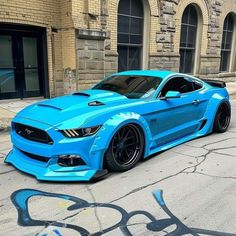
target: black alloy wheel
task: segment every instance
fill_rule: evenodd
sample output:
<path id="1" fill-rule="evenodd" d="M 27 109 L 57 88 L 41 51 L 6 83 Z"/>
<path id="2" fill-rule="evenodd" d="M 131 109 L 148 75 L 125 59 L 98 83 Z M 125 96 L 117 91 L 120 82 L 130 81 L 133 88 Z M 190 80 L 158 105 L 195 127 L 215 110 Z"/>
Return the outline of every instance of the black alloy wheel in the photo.
<path id="1" fill-rule="evenodd" d="M 139 161 L 143 154 L 144 148 L 144 138 L 142 130 L 140 128 L 133 124 L 129 124 L 122 127 L 116 132 L 111 141 L 108 149 L 105 156 L 105 164 L 107 165 L 108 169 L 115 171 L 125 171 L 130 169 L 135 166 L 135 164 Z"/>
<path id="2" fill-rule="evenodd" d="M 228 103 L 224 102 L 219 107 L 216 114 L 214 122 L 214 132 L 222 133 L 226 131 L 230 123 L 230 119 L 231 115 L 230 106 Z"/>

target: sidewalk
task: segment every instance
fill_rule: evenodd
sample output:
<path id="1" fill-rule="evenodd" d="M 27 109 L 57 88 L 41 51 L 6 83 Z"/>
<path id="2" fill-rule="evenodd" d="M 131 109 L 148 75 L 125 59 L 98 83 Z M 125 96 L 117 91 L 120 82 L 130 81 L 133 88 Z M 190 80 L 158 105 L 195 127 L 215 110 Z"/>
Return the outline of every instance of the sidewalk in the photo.
<path id="1" fill-rule="evenodd" d="M 10 127 L 10 124 L 12 119 L 15 115 L 15 114 L 21 110 L 25 107 L 29 105 L 37 102 L 43 100 L 43 98 L 41 97 L 39 98 L 29 98 L 22 100 L 18 99 L 4 100 L 0 101 L 0 133 L 4 131 L 9 131 Z"/>
<path id="2" fill-rule="evenodd" d="M 34 103 L 44 99 L 42 98 L 31 98 L 22 100 L 17 99 L 9 100 L 4 100 L 0 101 L 0 132 L 7 131 L 9 131 L 10 127 L 10 124 L 12 119 L 15 115 L 18 112 L 25 107 L 33 103 Z M 227 89 L 231 97 L 236 97 L 236 82 L 231 82 L 227 83 Z"/>

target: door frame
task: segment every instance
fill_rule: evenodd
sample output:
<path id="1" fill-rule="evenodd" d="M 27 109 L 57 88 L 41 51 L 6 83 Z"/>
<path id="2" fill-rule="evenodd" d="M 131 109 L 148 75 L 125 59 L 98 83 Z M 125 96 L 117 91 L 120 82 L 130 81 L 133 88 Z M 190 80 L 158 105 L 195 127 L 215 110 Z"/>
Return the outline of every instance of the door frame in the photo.
<path id="1" fill-rule="evenodd" d="M 193 78 L 183 75 L 172 75 L 166 80 L 158 90 L 155 98 L 155 102 L 161 109 L 156 113 L 160 116 L 158 118 L 154 118 L 157 120 L 162 118 L 163 122 L 158 123 L 161 124 L 166 120 L 170 120 L 170 128 L 161 130 L 159 130 L 154 138 L 157 146 L 161 146 L 171 142 L 174 140 L 179 139 L 185 136 L 191 135 L 193 133 L 197 131 L 201 124 L 200 121 L 203 117 L 193 117 L 197 114 L 202 114 L 199 112 L 202 107 L 193 101 L 198 100 L 198 94 L 199 90 L 193 90 L 185 93 L 181 93 L 181 98 L 173 98 L 162 100 L 161 92 L 168 82 L 174 79 L 178 79 L 179 76 L 184 79 L 193 81 Z M 177 116 L 181 116 L 181 113 L 186 113 L 186 117 L 193 116 L 190 120 L 185 120 L 180 117 L 179 119 L 176 119 Z M 177 121 L 180 121 L 178 125 L 176 126 Z M 192 112 L 189 112 L 188 109 L 192 110 Z"/>
<path id="2" fill-rule="evenodd" d="M 41 92 L 40 96 L 47 98 L 50 96 L 49 93 L 49 88 L 48 67 L 48 62 L 47 45 L 47 41 L 46 28 L 42 27 L 25 25 L 17 24 L 10 24 L 0 23 L 0 33 L 8 35 L 12 35 L 13 38 L 21 38 L 25 36 L 29 36 L 36 37 L 37 39 L 38 62 L 39 83 Z M 24 97 L 23 93 L 19 94 L 14 98 L 19 98 L 23 99 Z M 13 55 L 14 55 L 16 48 L 14 50 L 14 47 L 16 47 L 13 42 Z M 1 96 L 0 95 L 0 99 L 8 99 L 6 98 L 1 98 Z M 15 67 L 15 63 L 14 61 L 14 65 Z M 26 96 L 29 97 L 31 96 Z"/>

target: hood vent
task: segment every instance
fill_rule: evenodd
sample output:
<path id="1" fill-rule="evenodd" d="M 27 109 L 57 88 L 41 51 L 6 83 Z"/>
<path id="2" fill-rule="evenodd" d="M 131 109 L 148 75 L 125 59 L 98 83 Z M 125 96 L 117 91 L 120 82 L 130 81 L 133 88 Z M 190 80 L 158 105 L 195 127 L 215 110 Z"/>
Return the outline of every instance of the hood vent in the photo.
<path id="1" fill-rule="evenodd" d="M 99 106 L 106 105 L 104 103 L 97 101 L 91 101 L 93 102 L 89 102 L 88 105 L 91 106 Z"/>
<path id="2" fill-rule="evenodd" d="M 48 107 L 53 108 L 57 110 L 62 110 L 62 109 L 57 107 L 46 104 L 38 104 L 38 106 Z"/>
<path id="3" fill-rule="evenodd" d="M 76 92 L 71 95 L 76 95 L 83 96 L 90 97 L 90 95 L 85 93 L 80 92 Z"/>

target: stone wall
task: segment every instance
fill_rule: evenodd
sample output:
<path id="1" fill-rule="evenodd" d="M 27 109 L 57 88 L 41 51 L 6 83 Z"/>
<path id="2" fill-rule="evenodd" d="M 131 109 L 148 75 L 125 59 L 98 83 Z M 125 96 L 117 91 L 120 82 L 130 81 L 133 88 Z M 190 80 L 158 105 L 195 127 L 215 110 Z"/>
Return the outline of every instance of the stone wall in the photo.
<path id="1" fill-rule="evenodd" d="M 166 52 L 168 53 L 159 53 L 150 55 L 149 60 L 149 69 L 156 69 L 167 70 L 178 71 L 179 67 L 179 56 L 178 54 L 170 53 Z"/>
<path id="2" fill-rule="evenodd" d="M 0 7 L 0 23 L 27 25 L 44 27 L 47 35 L 47 42 L 48 68 L 50 96 L 57 96 L 74 89 L 71 82 L 74 76 L 72 76 L 76 69 L 75 50 L 75 33 L 74 24 L 72 18 L 72 5 L 70 1 L 62 0 L 34 0 L 30 1 L 24 0 L 19 1 L 15 0 L 7 1 L 9 0 L 1 0 Z"/>
<path id="3" fill-rule="evenodd" d="M 103 34 L 99 31 L 91 30 L 78 30 L 76 35 L 77 39 L 76 41 L 77 59 L 77 77 L 78 89 L 85 89 L 89 87 L 104 78 L 105 68 L 105 49 L 104 44 L 105 38 L 105 34 Z"/>
<path id="4" fill-rule="evenodd" d="M 105 51 L 105 69 L 104 76 L 106 77 L 112 74 L 117 72 L 118 68 L 118 54 L 116 52 L 108 51 L 109 50 Z"/>
<path id="5" fill-rule="evenodd" d="M 13 0 L 9 1 L 5 0 L 1 0 L 0 7 L 0 23 L 12 24 L 27 25 L 37 26 L 44 27 L 46 31 L 47 35 L 48 64 L 49 84 L 50 90 L 50 94 L 53 95 L 61 94 L 63 86 L 62 80 L 63 78 L 62 62 L 61 60 L 62 56 L 61 45 L 61 32 L 54 32 L 51 28 L 57 28 L 57 29 L 61 27 L 60 16 L 60 5 L 57 0 L 34 0 L 30 1 L 24 0 L 19 1 L 17 0 Z"/>
<path id="6" fill-rule="evenodd" d="M 35 25 L 45 27 L 47 34 L 48 60 L 49 85 L 51 96 L 56 96 L 76 90 L 87 88 L 96 82 L 108 75 L 117 71 L 118 66 L 117 43 L 117 18 L 118 0 L 57 0 L 33 0 L 29 2 L 25 0 L 18 1 L 14 0 L 2 0 L 0 7 L 0 22 L 19 24 Z M 200 26 L 198 34 L 198 43 L 195 74 L 204 77 L 208 76 L 216 78 L 223 76 L 229 80 L 235 79 L 236 61 L 236 45 L 234 47 L 231 66 L 229 73 L 219 73 L 221 45 L 224 19 L 229 12 L 234 12 L 236 15 L 236 0 L 170 0 L 166 1 L 154 0 L 142 0 L 144 6 L 145 16 L 144 25 L 145 37 L 144 57 L 146 61 L 143 68 L 154 69 L 167 69 L 175 71 L 179 71 L 179 46 L 182 14 L 187 5 L 191 3 L 197 7 L 200 18 Z M 236 44 L 236 33 L 234 39 L 234 43 Z"/>
<path id="7" fill-rule="evenodd" d="M 200 61 L 200 65 L 199 74 L 202 75 L 214 74 L 215 75 L 219 73 L 220 61 L 220 56 L 216 55 L 208 54 L 204 56 L 201 56 Z"/>

